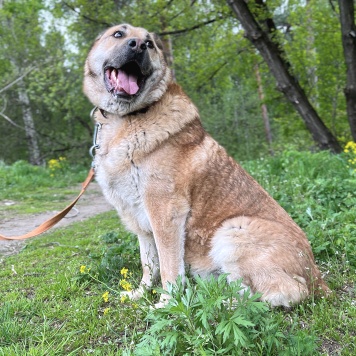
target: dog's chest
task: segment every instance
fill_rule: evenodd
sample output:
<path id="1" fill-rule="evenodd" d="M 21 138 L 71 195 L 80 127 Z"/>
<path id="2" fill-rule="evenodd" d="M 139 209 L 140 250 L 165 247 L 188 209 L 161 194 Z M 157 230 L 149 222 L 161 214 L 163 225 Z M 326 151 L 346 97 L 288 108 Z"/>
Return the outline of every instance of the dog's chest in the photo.
<path id="1" fill-rule="evenodd" d="M 133 225 L 138 225 L 143 231 L 152 231 L 147 214 L 144 201 L 144 195 L 146 187 L 148 174 L 146 166 L 144 169 L 137 159 L 141 150 L 145 143 L 143 133 L 130 132 L 124 135 L 120 135 L 120 123 L 110 123 L 102 126 L 98 134 L 97 142 L 99 147 L 96 152 L 95 161 L 96 177 L 98 182 L 101 187 L 106 198 L 117 210 L 122 218 L 129 220 L 134 220 Z"/>

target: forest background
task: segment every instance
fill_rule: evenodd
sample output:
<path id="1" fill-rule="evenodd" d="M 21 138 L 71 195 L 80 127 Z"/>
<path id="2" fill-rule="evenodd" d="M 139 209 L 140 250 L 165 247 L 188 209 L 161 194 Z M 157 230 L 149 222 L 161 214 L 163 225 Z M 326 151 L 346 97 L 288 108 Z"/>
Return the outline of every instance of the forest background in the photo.
<path id="1" fill-rule="evenodd" d="M 87 162 L 93 127 L 89 117 L 92 106 L 81 92 L 84 61 L 92 42 L 101 31 L 114 24 L 127 23 L 146 28 L 160 35 L 164 45 L 167 59 L 174 71 L 175 78 L 199 108 L 204 126 L 231 154 L 240 160 L 249 160 L 288 149 L 315 151 L 322 146 L 301 116 L 286 95 L 286 91 L 271 73 L 270 69 L 255 47 L 254 39 L 237 19 L 234 7 L 247 4 L 240 0 L 227 2 L 222 0 L 208 1 L 201 0 L 139 1 L 116 0 L 112 1 L 56 0 L 0 0 L 0 160 L 10 164 L 21 159 L 41 166 L 53 158 L 65 157 L 69 163 Z M 287 71 L 303 90 L 335 144 L 332 150 L 337 152 L 356 136 L 348 117 L 345 96 L 348 80 L 343 47 L 339 7 L 344 3 L 353 6 L 353 0 L 302 0 L 255 0 L 248 2 L 248 9 L 262 32 L 275 46 L 274 50 L 283 62 Z M 351 44 L 356 48 L 355 39 L 350 31 Z"/>

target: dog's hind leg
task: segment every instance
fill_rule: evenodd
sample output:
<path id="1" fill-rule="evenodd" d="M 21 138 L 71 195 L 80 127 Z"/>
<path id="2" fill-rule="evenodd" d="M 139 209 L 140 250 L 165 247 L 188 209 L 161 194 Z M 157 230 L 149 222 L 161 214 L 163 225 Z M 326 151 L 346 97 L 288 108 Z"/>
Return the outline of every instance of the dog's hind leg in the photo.
<path id="1" fill-rule="evenodd" d="M 273 306 L 289 306 L 302 300 L 309 295 L 308 287 L 312 279 L 316 277 L 319 273 L 310 257 L 311 253 L 309 245 L 305 237 L 296 235 L 297 229 L 292 233 L 279 223 L 251 217 L 237 217 L 225 221 L 215 234 L 212 240 L 210 255 L 216 265 L 223 273 L 227 273 L 230 281 L 242 278 L 244 285 L 250 287 L 252 293 L 258 292 L 262 294 L 261 299 L 268 302 Z"/>

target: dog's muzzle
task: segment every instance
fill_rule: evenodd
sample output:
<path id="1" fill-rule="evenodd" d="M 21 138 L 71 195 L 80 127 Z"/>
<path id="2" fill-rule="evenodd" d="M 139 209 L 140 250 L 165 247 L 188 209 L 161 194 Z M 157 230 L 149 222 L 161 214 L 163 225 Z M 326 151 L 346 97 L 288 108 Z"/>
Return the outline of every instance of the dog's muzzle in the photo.
<path id="1" fill-rule="evenodd" d="M 113 96 L 129 97 L 137 94 L 143 86 L 146 79 L 150 73 L 150 60 L 149 55 L 147 52 L 147 44 L 141 40 L 136 38 L 130 38 L 124 46 L 123 53 L 119 54 L 114 60 L 109 60 L 104 68 L 104 81 L 107 89 Z M 122 52 L 122 46 L 118 49 Z"/>

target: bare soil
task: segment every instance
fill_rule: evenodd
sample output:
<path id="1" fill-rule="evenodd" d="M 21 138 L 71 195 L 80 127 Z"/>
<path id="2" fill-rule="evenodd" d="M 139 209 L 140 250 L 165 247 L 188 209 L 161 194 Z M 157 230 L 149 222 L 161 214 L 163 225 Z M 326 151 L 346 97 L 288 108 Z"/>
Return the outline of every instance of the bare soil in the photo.
<path id="1" fill-rule="evenodd" d="M 58 223 L 52 229 L 66 226 L 74 222 L 82 221 L 103 212 L 113 210 L 113 208 L 105 199 L 101 192 L 100 188 L 97 183 L 92 182 L 75 206 L 67 215 L 67 216 Z M 37 214 L 18 216 L 13 213 L 9 213 L 0 225 L 0 234 L 7 236 L 18 236 L 28 233 L 48 219 L 54 216 L 59 211 L 48 211 L 48 212 Z M 26 242 L 24 241 L 4 241 L 0 240 L 0 257 L 13 255 L 17 253 L 25 246 Z M 62 207 L 64 208 L 71 203 L 69 202 Z M 80 191 L 80 185 L 78 185 L 78 195 Z"/>

